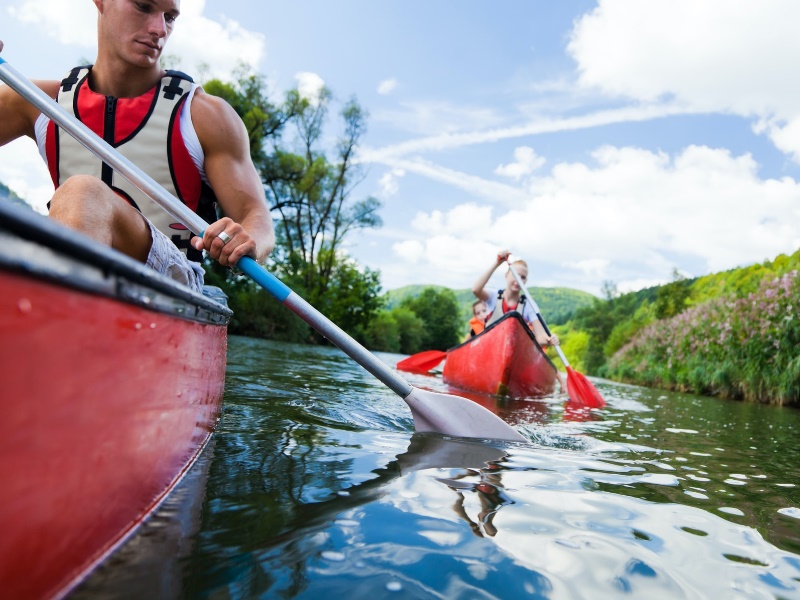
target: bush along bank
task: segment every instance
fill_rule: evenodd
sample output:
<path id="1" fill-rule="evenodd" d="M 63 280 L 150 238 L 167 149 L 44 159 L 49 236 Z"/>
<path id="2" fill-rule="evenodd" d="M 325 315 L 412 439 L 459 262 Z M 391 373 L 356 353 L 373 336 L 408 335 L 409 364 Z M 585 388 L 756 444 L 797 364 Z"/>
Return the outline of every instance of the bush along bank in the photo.
<path id="1" fill-rule="evenodd" d="M 602 374 L 611 379 L 653 387 L 784 405 L 800 406 L 800 322 L 797 311 L 800 301 L 800 273 L 792 271 L 783 276 L 763 281 L 759 290 L 743 298 L 717 298 L 691 308 L 672 318 L 655 322 L 643 329 L 610 359 Z"/>

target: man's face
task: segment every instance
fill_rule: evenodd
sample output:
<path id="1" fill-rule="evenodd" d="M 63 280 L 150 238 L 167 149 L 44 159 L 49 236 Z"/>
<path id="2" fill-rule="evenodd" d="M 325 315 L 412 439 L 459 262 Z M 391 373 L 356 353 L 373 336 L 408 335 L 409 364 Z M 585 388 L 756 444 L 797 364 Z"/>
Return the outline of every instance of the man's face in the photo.
<path id="1" fill-rule="evenodd" d="M 105 47 L 111 49 L 124 60 L 142 67 L 148 67 L 157 64 L 167 40 L 171 34 L 176 20 L 179 14 L 180 0 L 94 0 L 102 14 L 99 21 L 99 33 L 101 40 L 105 42 Z"/>

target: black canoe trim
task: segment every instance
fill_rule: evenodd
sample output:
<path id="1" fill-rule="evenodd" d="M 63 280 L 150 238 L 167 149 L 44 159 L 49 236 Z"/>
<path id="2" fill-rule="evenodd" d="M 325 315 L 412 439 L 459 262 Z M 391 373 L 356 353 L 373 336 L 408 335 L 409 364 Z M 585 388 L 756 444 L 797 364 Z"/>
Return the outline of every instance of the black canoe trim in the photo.
<path id="1" fill-rule="evenodd" d="M 226 305 L 191 290 L 117 251 L 89 239 L 25 207 L 0 200 L 0 268 L 19 272 L 64 286 L 112 298 L 159 312 L 199 322 L 218 325 L 228 325 L 232 312 Z"/>

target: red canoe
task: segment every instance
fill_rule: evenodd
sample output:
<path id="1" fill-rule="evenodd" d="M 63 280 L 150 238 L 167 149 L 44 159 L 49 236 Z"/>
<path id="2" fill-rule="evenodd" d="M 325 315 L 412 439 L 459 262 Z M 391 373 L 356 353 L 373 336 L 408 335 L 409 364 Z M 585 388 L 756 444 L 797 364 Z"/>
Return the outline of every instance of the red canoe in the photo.
<path id="1" fill-rule="evenodd" d="M 455 347 L 448 350 L 443 371 L 443 381 L 452 386 L 485 394 L 510 396 L 515 398 L 540 397 L 553 393 L 557 383 L 557 369 L 536 341 L 532 333 L 517 312 L 512 312 L 505 315 L 478 335 Z"/>
<path id="2" fill-rule="evenodd" d="M 57 598 L 66 595 L 152 513 L 189 469 L 211 436 L 220 413 L 226 361 L 228 308 L 205 296 L 195 294 L 118 253 L 87 240 L 30 211 L 4 201 L 0 203 L 0 371 L 4 430 L 0 445 L 0 589 L 7 598 Z"/>

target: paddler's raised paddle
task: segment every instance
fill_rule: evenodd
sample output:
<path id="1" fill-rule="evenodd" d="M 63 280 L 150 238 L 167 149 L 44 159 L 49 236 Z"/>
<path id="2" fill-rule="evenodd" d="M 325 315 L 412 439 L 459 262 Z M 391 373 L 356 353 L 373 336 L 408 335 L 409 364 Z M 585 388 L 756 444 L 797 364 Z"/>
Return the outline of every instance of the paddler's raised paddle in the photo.
<path id="1" fill-rule="evenodd" d="M 496 439 L 514 441 L 528 441 L 521 434 L 488 410 L 465 398 L 421 390 L 411 385 L 250 257 L 242 257 L 236 266 L 272 295 L 402 398 L 411 409 L 415 430 L 422 432 L 434 432 L 454 436 Z M 151 178 L 62 108 L 51 98 L 0 58 L 0 79 L 67 132 L 94 154 L 117 171 L 191 231 L 200 236 L 208 224 L 184 204 L 170 194 Z"/>
<path id="2" fill-rule="evenodd" d="M 575 371 L 571 367 L 559 345 L 553 346 L 567 370 L 567 392 L 571 400 L 590 408 L 602 408 L 606 403 L 594 385 L 583 375 Z M 512 266 L 510 261 L 507 259 L 509 269 L 520 287 L 523 294 L 527 297 L 536 313 L 537 318 L 542 325 L 548 336 L 552 335 L 543 317 L 537 304 L 530 295 L 521 279 Z"/>

